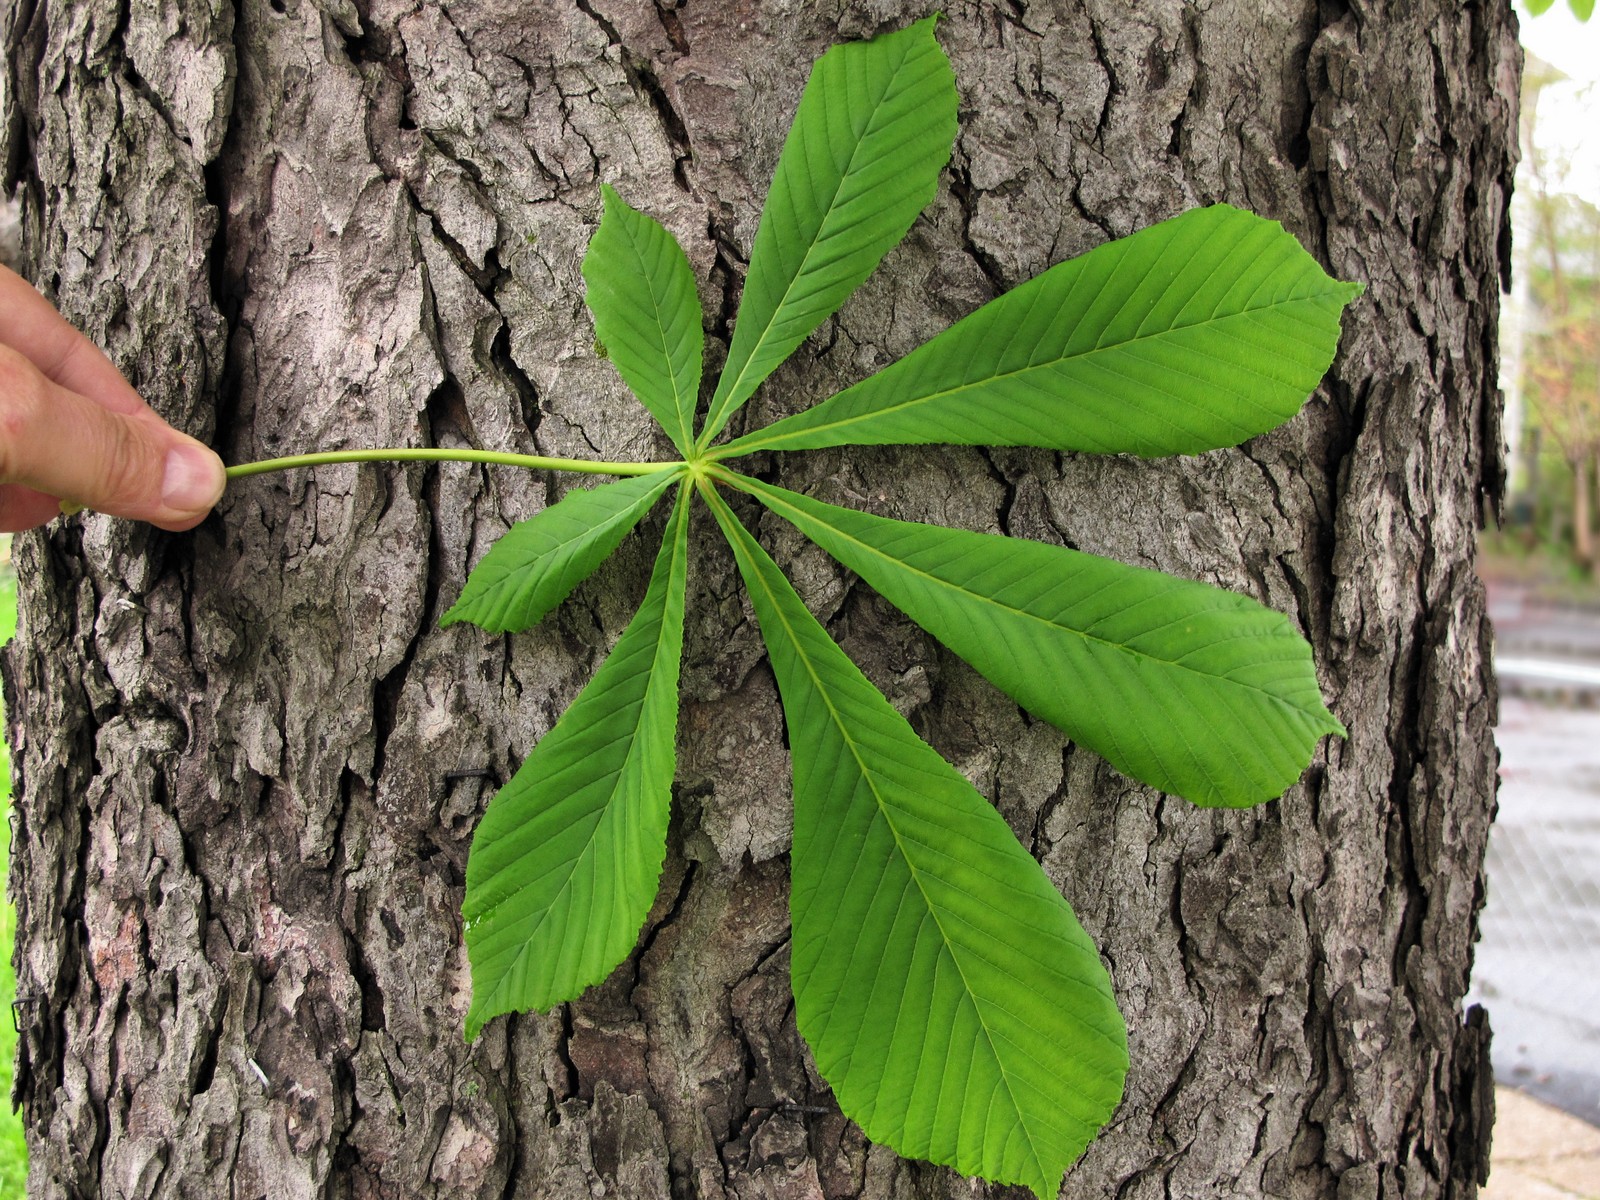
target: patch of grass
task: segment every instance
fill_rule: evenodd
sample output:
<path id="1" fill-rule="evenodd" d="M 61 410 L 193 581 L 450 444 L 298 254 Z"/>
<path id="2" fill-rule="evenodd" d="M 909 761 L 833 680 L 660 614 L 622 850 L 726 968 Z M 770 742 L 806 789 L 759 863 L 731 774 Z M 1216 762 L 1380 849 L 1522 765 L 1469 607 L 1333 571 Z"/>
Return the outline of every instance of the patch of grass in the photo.
<path id="1" fill-rule="evenodd" d="M 27 1175 L 27 1153 L 21 1120 L 9 1104 L 17 1037 L 9 1015 L 15 994 L 15 981 L 10 952 L 15 942 L 15 914 L 8 898 L 0 907 L 0 983 L 0 1200 L 24 1200 Z M 9 537 L 0 537 L 0 646 L 10 639 L 16 627 L 16 583 L 9 556 Z M 0 875 L 8 871 L 11 834 L 9 811 L 11 777 L 9 755 L 3 736 L 3 723 L 0 723 L 0 817 Z"/>

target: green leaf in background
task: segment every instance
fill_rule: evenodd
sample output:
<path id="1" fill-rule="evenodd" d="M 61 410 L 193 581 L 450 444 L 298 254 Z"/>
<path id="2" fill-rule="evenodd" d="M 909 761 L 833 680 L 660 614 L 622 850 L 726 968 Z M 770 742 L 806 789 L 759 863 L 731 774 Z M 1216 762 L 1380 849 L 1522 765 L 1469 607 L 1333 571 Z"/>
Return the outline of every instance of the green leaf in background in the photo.
<path id="1" fill-rule="evenodd" d="M 663 860 L 675 759 L 679 667 L 682 652 L 689 506 L 687 488 L 680 493 L 641 608 L 593 679 L 491 803 L 473 838 L 463 910 L 474 997 L 466 1022 L 467 1040 L 473 1040 L 489 1018 L 507 1012 L 548 1009 L 601 981 L 630 953 L 654 899 Z"/>
<path id="2" fill-rule="evenodd" d="M 628 206 L 609 185 L 602 185 L 605 213 L 582 264 L 586 295 L 600 340 L 634 394 L 659 421 L 681 453 L 688 455 L 693 445 L 693 423 L 701 376 L 704 338 L 694 276 L 688 260 L 672 234 L 654 220 Z"/>
<path id="3" fill-rule="evenodd" d="M 1567 0 L 1567 6 L 1575 18 L 1581 22 L 1587 22 L 1593 15 L 1596 0 Z M 1555 0 L 1522 0 L 1522 5 L 1530 17 L 1540 17 L 1554 6 Z"/>
<path id="4" fill-rule="evenodd" d="M 521 631 L 540 621 L 611 553 L 682 471 L 661 471 L 571 492 L 532 518 L 513 525 L 495 544 L 469 576 L 459 598 L 440 620 L 441 627 L 465 620 L 492 632 Z"/>
<path id="5" fill-rule="evenodd" d="M 730 443 L 714 453 L 718 459 L 759 449 L 793 449 L 841 445 L 930 443 L 1037 446 L 1061 450 L 1158 456 L 1231 446 L 1282 423 L 1298 411 L 1330 365 L 1337 345 L 1342 310 L 1362 288 L 1333 280 L 1281 225 L 1223 204 L 1183 214 L 1054 267 L 989 303 L 889 367 L 818 405 Z"/>
<path id="6" fill-rule="evenodd" d="M 738 475 L 732 480 L 798 528 L 1021 704 L 1137 779 L 1205 806 L 1245 806 L 1276 797 L 1299 778 L 1321 736 L 1345 731 L 1324 707 L 1309 646 L 1286 617 L 1242 595 L 1044 543 L 888 519 L 828 504 Z"/>
<path id="7" fill-rule="evenodd" d="M 805 88 L 772 183 L 758 229 L 727 363 L 719 380 L 698 445 L 705 447 L 769 374 L 854 291 L 901 238 L 934 194 L 957 130 L 957 98 L 950 64 L 934 37 L 934 17 L 897 32 L 831 48 L 817 62 Z"/>
<path id="8" fill-rule="evenodd" d="M 792 975 L 798 1025 L 843 1111 L 876 1143 L 993 1181 L 1023 1183 L 1044 1200 L 1056 1196 L 1063 1174 L 1116 1109 L 1127 1065 L 1126 1034 L 1098 953 L 1071 910 L 991 805 L 912 730 L 811 616 L 777 567 L 717 496 L 708 500 L 734 549 L 776 674 L 786 714 L 794 776 L 794 836 L 791 871 Z"/>

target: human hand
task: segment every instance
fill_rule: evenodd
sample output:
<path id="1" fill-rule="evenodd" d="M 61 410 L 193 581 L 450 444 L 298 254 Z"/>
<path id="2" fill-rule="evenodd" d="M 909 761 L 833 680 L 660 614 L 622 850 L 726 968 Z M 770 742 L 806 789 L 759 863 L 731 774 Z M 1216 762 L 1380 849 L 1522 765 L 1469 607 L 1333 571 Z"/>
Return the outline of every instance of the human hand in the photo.
<path id="1" fill-rule="evenodd" d="M 220 497 L 225 485 L 224 467 L 215 453 L 198 441 L 172 429 L 140 398 L 96 345 L 68 323 L 22 278 L 0 265 L 0 533 L 39 526 L 60 513 L 63 501 L 112 515 L 146 521 L 172 531 L 186 530 L 201 522 Z"/>

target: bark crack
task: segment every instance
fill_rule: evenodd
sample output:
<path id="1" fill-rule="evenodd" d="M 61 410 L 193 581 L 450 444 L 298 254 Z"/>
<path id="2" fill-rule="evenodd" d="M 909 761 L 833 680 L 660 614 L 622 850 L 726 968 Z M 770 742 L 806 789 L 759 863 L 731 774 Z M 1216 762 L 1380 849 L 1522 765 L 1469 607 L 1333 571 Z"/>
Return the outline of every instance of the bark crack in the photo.
<path id="1" fill-rule="evenodd" d="M 989 284 L 992 296 L 1000 296 L 1009 288 L 1004 272 L 991 254 L 982 247 L 972 235 L 972 225 L 976 215 L 976 206 L 979 193 L 972 185 L 970 169 L 950 168 L 951 194 L 961 209 L 963 249 L 978 267 Z"/>

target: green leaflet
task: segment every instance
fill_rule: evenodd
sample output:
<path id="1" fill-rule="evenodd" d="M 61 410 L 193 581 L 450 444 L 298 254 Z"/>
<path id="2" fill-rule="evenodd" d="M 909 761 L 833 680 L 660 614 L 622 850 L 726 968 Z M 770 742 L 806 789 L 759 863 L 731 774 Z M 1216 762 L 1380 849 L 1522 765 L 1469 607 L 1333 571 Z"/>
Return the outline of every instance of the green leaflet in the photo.
<path id="1" fill-rule="evenodd" d="M 1168 220 L 1056 266 L 991 302 L 892 365 L 824 402 L 721 447 L 717 458 L 763 449 L 793 449 L 851 444 L 930 443 L 1039 446 L 1061 450 L 1158 456 L 1231 446 L 1283 423 L 1300 409 L 1333 360 L 1343 308 L 1362 288 L 1332 280 L 1279 224 L 1221 204 Z"/>
<path id="2" fill-rule="evenodd" d="M 694 276 L 686 257 L 671 233 L 649 217 L 629 207 L 609 185 L 602 185 L 605 213 L 582 264 L 586 295 L 600 340 L 631 390 L 659 421 L 681 453 L 688 454 L 693 444 L 693 422 L 701 374 L 704 338 Z"/>
<path id="3" fill-rule="evenodd" d="M 655 897 L 663 858 L 675 761 L 679 666 L 682 651 L 689 505 L 686 484 L 671 517 L 642 606 L 594 678 L 491 803 L 475 834 L 469 860 L 463 914 L 473 982 L 473 1000 L 465 1026 L 471 1041 L 489 1018 L 505 1012 L 548 1009 L 601 981 L 629 954 Z"/>
<path id="4" fill-rule="evenodd" d="M 681 478 L 680 470 L 666 470 L 572 492 L 531 518 L 513 525 L 496 543 L 470 575 L 457 602 L 441 617 L 441 627 L 466 620 L 493 632 L 519 631 L 533 626 L 588 576 L 620 543 L 674 479 Z"/>
<path id="5" fill-rule="evenodd" d="M 950 65 L 934 36 L 934 18 L 870 41 L 834 46 L 817 62 L 805 88 L 773 180 L 758 229 L 730 351 L 698 443 L 703 449 L 779 363 L 848 297 L 903 235 L 933 196 L 956 134 L 957 97 Z"/>
<path id="6" fill-rule="evenodd" d="M 1026 708 L 1049 721 L 1129 775 L 1205 806 L 1245 806 L 1276 797 L 1300 777 L 1322 735 L 1345 732 L 1323 705 L 1309 646 L 1285 616 L 1239 594 L 1048 544 L 888 519 L 834 506 L 741 476 L 732 480 L 793 524 Z"/>
<path id="7" fill-rule="evenodd" d="M 1065 902 L 997 813 L 974 788 L 919 738 L 813 619 L 774 563 L 714 493 L 707 497 L 734 550 L 777 676 L 788 726 L 794 775 L 794 838 L 791 873 L 792 975 L 798 1025 L 845 1113 L 875 1142 L 991 1180 L 1026 1184 L 1043 1200 L 1056 1196 L 1062 1176 L 1118 1105 L 1127 1064 L 1125 1030 L 1096 950 Z"/>

